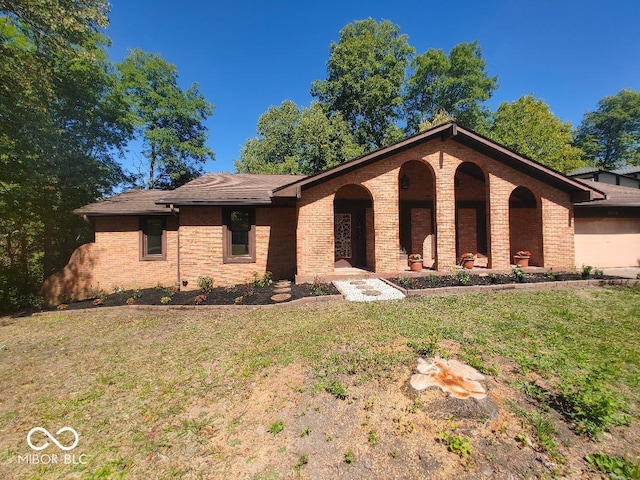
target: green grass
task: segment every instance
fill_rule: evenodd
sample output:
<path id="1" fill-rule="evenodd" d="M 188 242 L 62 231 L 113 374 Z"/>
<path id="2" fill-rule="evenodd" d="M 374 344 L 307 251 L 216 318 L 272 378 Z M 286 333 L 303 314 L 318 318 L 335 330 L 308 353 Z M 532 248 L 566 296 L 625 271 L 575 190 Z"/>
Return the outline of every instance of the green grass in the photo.
<path id="1" fill-rule="evenodd" d="M 417 353 L 440 353 L 439 342 L 459 342 L 459 353 L 491 375 L 500 375 L 494 360 L 502 356 L 516 363 L 521 387 L 546 404 L 550 396 L 558 400 L 577 430 L 592 435 L 639 416 L 640 392 L 640 288 L 595 287 L 528 292 L 498 292 L 490 294 L 408 299 L 398 301 L 363 303 L 332 303 L 256 310 L 158 311 L 130 310 L 99 310 L 89 313 L 64 312 L 20 319 L 0 319 L 0 337 L 6 348 L 0 352 L 0 390 L 4 396 L 0 409 L 0 458 L 24 453 L 24 429 L 46 422 L 46 426 L 68 425 L 78 429 L 84 442 L 79 448 L 91 456 L 90 466 L 50 466 L 42 478 L 63 478 L 72 472 L 92 478 L 143 477 L 163 478 L 189 470 L 187 465 L 164 466 L 152 460 L 182 449 L 197 448 L 203 459 L 220 460 L 208 449 L 208 439 L 220 419 L 189 413 L 192 407 L 206 401 L 213 406 L 231 392 L 249 391 L 253 382 L 272 371 L 294 363 L 314 372 L 316 383 L 338 398 L 346 398 L 352 385 L 392 376 L 395 369 L 413 368 Z M 233 431 L 223 431 L 223 444 L 241 437 L 244 430 L 257 428 L 229 418 Z M 20 469 L 19 464 L 8 462 L 8 479 L 36 473 Z M 536 372 L 546 381 L 544 391 L 524 379 L 528 372 Z M 545 439 L 553 440 L 553 433 L 541 416 L 537 424 Z M 270 417 L 261 424 L 269 428 Z"/>

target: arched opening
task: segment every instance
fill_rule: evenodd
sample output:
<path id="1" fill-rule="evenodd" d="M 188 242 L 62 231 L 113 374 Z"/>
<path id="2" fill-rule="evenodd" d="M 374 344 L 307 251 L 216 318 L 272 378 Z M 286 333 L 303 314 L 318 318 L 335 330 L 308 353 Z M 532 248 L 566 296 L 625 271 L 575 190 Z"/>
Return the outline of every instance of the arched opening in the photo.
<path id="1" fill-rule="evenodd" d="M 436 260 L 434 205 L 435 189 L 434 176 L 429 166 L 422 161 L 412 160 L 403 164 L 399 172 L 398 184 L 399 192 L 399 234 L 400 246 L 403 254 L 420 254 L 424 260 L 423 264 L 425 268 L 431 268 Z"/>
<path id="2" fill-rule="evenodd" d="M 539 203 L 534 193 L 526 187 L 520 186 L 514 189 L 509 198 L 509 221 L 510 249 L 511 261 L 517 251 L 527 251 L 531 252 L 531 257 L 529 261 L 529 265 L 544 266 L 543 249 L 542 212 Z"/>
<path id="3" fill-rule="evenodd" d="M 340 187 L 334 196 L 334 222 L 335 268 L 354 267 L 372 270 L 375 268 L 375 241 L 373 207 L 373 201 L 370 192 L 360 185 L 350 184 Z"/>
<path id="4" fill-rule="evenodd" d="M 475 267 L 488 267 L 488 242 L 486 184 L 485 176 L 483 170 L 475 164 L 470 162 L 464 162 L 458 166 L 454 179 L 455 203 L 456 252 L 458 260 L 465 253 L 472 253 L 476 256 Z"/>

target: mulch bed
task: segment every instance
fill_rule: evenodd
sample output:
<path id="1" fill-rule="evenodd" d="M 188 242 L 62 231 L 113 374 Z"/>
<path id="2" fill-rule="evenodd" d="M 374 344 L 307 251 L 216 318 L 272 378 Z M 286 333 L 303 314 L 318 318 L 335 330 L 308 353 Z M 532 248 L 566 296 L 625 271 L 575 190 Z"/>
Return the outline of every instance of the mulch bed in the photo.
<path id="1" fill-rule="evenodd" d="M 410 290 L 427 289 L 458 286 L 468 286 L 491 285 L 526 283 L 534 283 L 551 282 L 573 280 L 584 280 L 593 279 L 605 281 L 619 279 L 620 277 L 597 275 L 584 276 L 579 273 L 564 272 L 560 273 L 524 273 L 520 278 L 512 274 L 469 274 L 468 277 L 459 275 L 431 275 L 420 277 L 401 277 L 387 279 L 391 282 L 405 289 Z"/>
<path id="2" fill-rule="evenodd" d="M 192 291 L 178 291 L 171 287 L 167 288 L 160 287 L 116 292 L 105 294 L 98 298 L 65 304 L 67 309 L 74 309 L 97 308 L 104 306 L 147 305 L 263 305 L 276 303 L 270 299 L 274 294 L 274 285 L 261 287 L 250 284 L 243 284 L 230 287 L 215 287 L 210 292 Z M 291 297 L 289 301 L 306 297 L 314 297 L 340 294 L 333 284 L 322 283 L 316 284 L 295 284 L 291 283 Z"/>

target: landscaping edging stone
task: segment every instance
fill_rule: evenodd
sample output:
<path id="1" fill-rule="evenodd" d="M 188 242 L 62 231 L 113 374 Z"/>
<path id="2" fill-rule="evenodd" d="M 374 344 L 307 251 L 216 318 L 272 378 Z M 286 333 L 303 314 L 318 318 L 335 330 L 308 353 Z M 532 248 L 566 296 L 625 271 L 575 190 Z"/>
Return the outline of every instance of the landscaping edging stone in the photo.
<path id="1" fill-rule="evenodd" d="M 636 286 L 640 284 L 640 280 L 632 279 L 617 279 L 605 280 L 597 279 L 575 280 L 568 280 L 528 283 L 498 284 L 493 285 L 457 286 L 419 289 L 406 289 L 382 277 L 381 280 L 399 290 L 407 296 L 432 296 L 481 293 L 492 292 L 496 292 L 508 290 L 544 290 L 569 287 L 598 286 L 614 285 L 615 286 Z"/>
<path id="2" fill-rule="evenodd" d="M 145 310 L 158 310 L 162 311 L 175 310 L 214 310 L 225 309 L 254 310 L 268 308 L 280 308 L 287 305 L 298 305 L 319 302 L 327 302 L 334 301 L 341 302 L 346 301 L 342 295 L 322 295 L 324 296 L 305 297 L 280 303 L 249 305 L 146 305 L 130 305 L 108 306 L 79 309 L 47 310 L 49 311 L 34 312 L 32 315 L 36 316 L 41 315 L 65 313 L 79 313 L 94 312 L 97 310 L 115 310 L 122 309 Z"/>

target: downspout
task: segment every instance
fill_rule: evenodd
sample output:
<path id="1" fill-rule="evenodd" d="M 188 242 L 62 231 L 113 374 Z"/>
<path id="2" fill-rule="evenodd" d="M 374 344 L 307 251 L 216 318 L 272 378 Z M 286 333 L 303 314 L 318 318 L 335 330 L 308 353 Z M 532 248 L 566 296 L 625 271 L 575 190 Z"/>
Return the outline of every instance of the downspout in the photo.
<path id="1" fill-rule="evenodd" d="M 177 236 L 177 268 L 176 266 L 177 274 L 176 285 L 179 291 L 182 285 L 181 274 L 180 264 L 181 266 L 180 245 L 180 231 L 179 210 L 172 204 L 170 204 L 169 207 L 177 222 L 176 234 Z"/>

